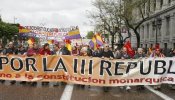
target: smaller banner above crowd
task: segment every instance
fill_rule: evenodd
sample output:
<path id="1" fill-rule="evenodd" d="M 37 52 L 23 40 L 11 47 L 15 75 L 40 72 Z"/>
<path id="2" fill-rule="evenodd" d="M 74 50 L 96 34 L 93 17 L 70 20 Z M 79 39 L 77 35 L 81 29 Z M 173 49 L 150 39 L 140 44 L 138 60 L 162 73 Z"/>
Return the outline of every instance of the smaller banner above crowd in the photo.
<path id="1" fill-rule="evenodd" d="M 34 37 L 49 41 L 48 43 L 52 43 L 51 41 L 61 42 L 65 40 L 80 39 L 81 39 L 80 31 L 79 30 L 78 26 L 73 26 L 66 28 L 50 28 L 35 26 L 19 26 L 19 35 L 25 37 Z"/>
<path id="2" fill-rule="evenodd" d="M 34 37 L 50 40 L 54 40 L 57 35 L 58 37 L 58 28 L 50 28 L 35 26 L 19 26 L 19 31 L 20 35 L 25 36 Z"/>

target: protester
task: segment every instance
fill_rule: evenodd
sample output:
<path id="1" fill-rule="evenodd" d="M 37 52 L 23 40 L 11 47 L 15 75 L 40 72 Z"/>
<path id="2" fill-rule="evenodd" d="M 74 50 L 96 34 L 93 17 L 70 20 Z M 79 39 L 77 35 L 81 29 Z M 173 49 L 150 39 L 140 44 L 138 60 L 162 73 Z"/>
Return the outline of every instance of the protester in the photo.
<path id="1" fill-rule="evenodd" d="M 100 48 L 98 48 L 95 50 L 94 51 L 92 54 L 93 57 L 102 57 L 102 51 L 100 51 Z"/>
<path id="2" fill-rule="evenodd" d="M 170 57 L 175 57 L 175 47 L 170 53 Z"/>
<path id="3" fill-rule="evenodd" d="M 150 56 L 151 57 L 165 57 L 165 56 L 162 52 L 161 54 L 161 50 L 158 48 L 156 49 L 155 50 Z"/>
<path id="4" fill-rule="evenodd" d="M 66 48 L 64 43 L 61 43 L 60 46 L 59 55 L 70 55 L 71 54 L 67 47 Z"/>
<path id="5" fill-rule="evenodd" d="M 58 44 L 56 44 L 54 45 L 54 49 L 55 50 L 51 51 L 51 55 L 59 55 L 59 49 L 60 49 Z"/>
<path id="6" fill-rule="evenodd" d="M 161 57 L 165 57 L 165 56 L 162 52 L 161 54 L 161 50 L 158 48 L 156 48 L 154 52 L 149 56 L 152 57 L 156 57 L 154 58 L 159 57 L 157 58 Z M 161 90 L 161 85 L 158 85 L 154 86 L 154 89 L 157 90 Z"/>
<path id="7" fill-rule="evenodd" d="M 104 46 L 104 50 L 102 51 L 102 55 L 103 59 L 104 57 L 113 59 L 114 57 L 113 53 L 110 49 L 108 44 L 105 44 Z"/>
<path id="8" fill-rule="evenodd" d="M 80 52 L 80 56 L 88 56 L 88 48 L 86 47 L 82 47 L 81 51 Z"/>
<path id="9" fill-rule="evenodd" d="M 37 44 L 35 43 L 34 44 L 30 44 L 29 47 L 29 49 L 27 51 L 27 56 L 32 56 L 40 54 L 39 53 L 39 49 Z"/>
<path id="10" fill-rule="evenodd" d="M 5 51 L 5 55 L 11 55 L 15 54 L 15 56 L 18 52 L 17 49 L 14 48 L 13 42 L 10 42 L 8 45 L 8 47 Z"/>
<path id="11" fill-rule="evenodd" d="M 76 46 L 73 46 L 72 48 L 71 55 L 76 56 L 80 55 L 79 54 L 79 52 Z"/>
<path id="12" fill-rule="evenodd" d="M 126 59 L 130 59 L 131 58 L 129 54 L 127 53 L 127 49 L 128 48 L 124 47 L 123 46 L 121 55 L 120 59 L 125 60 Z M 130 86 L 126 86 L 126 91 L 132 90 L 131 89 L 131 87 Z M 123 89 L 123 87 L 119 87 L 122 89 Z"/>
<path id="13" fill-rule="evenodd" d="M 26 54 L 26 50 L 24 49 L 23 45 L 19 45 L 18 51 L 18 55 L 25 55 Z"/>
<path id="14" fill-rule="evenodd" d="M 0 55 L 3 55 L 4 51 L 3 45 L 1 43 L 0 45 Z"/>
<path id="15" fill-rule="evenodd" d="M 171 51 L 170 56 L 171 57 L 175 57 L 175 48 Z M 170 87 L 171 89 L 175 90 L 175 85 L 170 85 Z"/>
<path id="16" fill-rule="evenodd" d="M 144 53 L 142 48 L 138 48 L 138 49 L 134 57 L 135 59 L 142 58 L 146 57 L 145 53 Z"/>
<path id="17" fill-rule="evenodd" d="M 51 55 L 51 52 L 49 48 L 49 44 L 47 43 L 45 43 L 43 47 L 43 48 L 40 49 L 39 54 L 41 55 L 45 55 L 48 56 L 46 55 Z"/>
<path id="18" fill-rule="evenodd" d="M 93 53 L 91 48 L 89 47 L 91 46 L 87 46 L 87 52 L 88 56 L 93 56 L 93 54 L 91 53 Z"/>
<path id="19" fill-rule="evenodd" d="M 124 47 L 122 48 L 121 59 L 130 59 L 131 58 L 129 54 L 127 52 L 127 48 Z"/>
<path id="20" fill-rule="evenodd" d="M 110 49 L 108 44 L 105 44 L 104 46 L 104 50 L 102 52 L 102 58 L 107 58 L 114 59 L 114 57 L 113 53 Z M 103 90 L 104 88 L 104 92 L 108 92 L 109 91 L 109 87 L 104 87 Z"/>
<path id="21" fill-rule="evenodd" d="M 115 60 L 116 59 L 121 59 L 121 51 L 117 49 L 116 49 L 114 53 Z"/>
<path id="22" fill-rule="evenodd" d="M 142 48 L 138 48 L 138 49 L 134 57 L 134 59 L 142 58 L 146 57 L 145 53 L 144 53 Z M 144 90 L 144 86 L 143 85 L 139 85 L 138 87 L 137 85 L 137 90 Z"/>

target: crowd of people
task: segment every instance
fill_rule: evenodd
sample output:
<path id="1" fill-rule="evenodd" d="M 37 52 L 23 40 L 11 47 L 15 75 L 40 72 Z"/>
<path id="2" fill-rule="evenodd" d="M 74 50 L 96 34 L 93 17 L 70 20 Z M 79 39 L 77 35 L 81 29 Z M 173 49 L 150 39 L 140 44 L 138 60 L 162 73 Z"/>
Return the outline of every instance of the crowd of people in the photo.
<path id="1" fill-rule="evenodd" d="M 45 55 L 65 55 L 82 56 L 99 57 L 103 59 L 103 58 L 118 59 L 134 59 L 146 57 L 175 57 L 175 49 L 172 49 L 169 53 L 165 55 L 161 49 L 159 48 L 152 49 L 151 53 L 149 50 L 148 50 L 141 48 L 136 49 L 134 57 L 132 57 L 128 54 L 127 50 L 128 49 L 124 47 L 121 49 L 115 48 L 115 50 L 111 50 L 113 49 L 107 44 L 105 44 L 101 47 L 94 50 L 88 46 L 73 46 L 71 51 L 68 50 L 64 43 L 59 44 L 55 44 L 53 49 L 51 51 L 49 44 L 47 43 L 42 46 L 36 43 L 31 44 L 27 47 L 25 47 L 22 45 L 14 46 L 13 42 L 9 42 L 7 46 L 5 47 L 4 48 L 2 44 L 0 44 L 0 54 L 3 55 L 22 55 L 26 56 Z M 159 90 L 161 89 L 161 86 L 159 85 L 155 86 L 154 85 L 154 89 Z M 126 90 L 130 90 L 132 88 L 129 86 L 125 86 Z M 144 88 L 144 86 L 137 86 L 137 88 L 143 90 Z M 105 86 L 104 91 L 108 91 L 110 87 L 106 87 Z M 175 86 L 173 85 L 172 84 L 171 89 L 175 89 Z M 123 88 L 125 87 L 120 87 Z"/>

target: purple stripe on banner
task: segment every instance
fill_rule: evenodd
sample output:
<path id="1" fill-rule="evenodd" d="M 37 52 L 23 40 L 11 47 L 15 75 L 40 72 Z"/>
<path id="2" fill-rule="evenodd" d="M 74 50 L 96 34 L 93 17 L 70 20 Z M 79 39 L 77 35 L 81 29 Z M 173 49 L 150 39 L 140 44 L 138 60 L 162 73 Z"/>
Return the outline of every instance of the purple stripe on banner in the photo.
<path id="1" fill-rule="evenodd" d="M 65 39 L 80 39 L 81 37 L 81 35 L 79 34 L 71 36 L 66 36 Z"/>
<path id="2" fill-rule="evenodd" d="M 104 43 L 98 40 L 96 40 L 98 45 L 102 46 L 103 44 Z"/>
<path id="3" fill-rule="evenodd" d="M 89 43 L 90 47 L 94 47 L 94 42 L 91 40 Z"/>

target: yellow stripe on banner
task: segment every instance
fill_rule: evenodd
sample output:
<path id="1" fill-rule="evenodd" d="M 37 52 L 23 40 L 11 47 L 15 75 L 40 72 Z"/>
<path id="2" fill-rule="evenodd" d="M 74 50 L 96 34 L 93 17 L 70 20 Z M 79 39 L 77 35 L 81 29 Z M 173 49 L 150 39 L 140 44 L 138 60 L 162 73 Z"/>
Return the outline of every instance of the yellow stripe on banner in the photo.
<path id="1" fill-rule="evenodd" d="M 79 29 L 76 30 L 68 32 L 68 35 L 71 36 L 80 34 L 80 33 Z"/>

